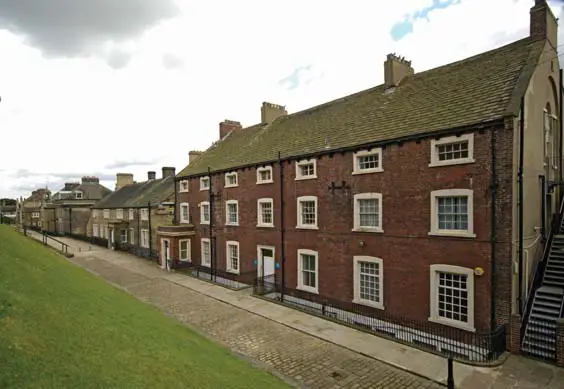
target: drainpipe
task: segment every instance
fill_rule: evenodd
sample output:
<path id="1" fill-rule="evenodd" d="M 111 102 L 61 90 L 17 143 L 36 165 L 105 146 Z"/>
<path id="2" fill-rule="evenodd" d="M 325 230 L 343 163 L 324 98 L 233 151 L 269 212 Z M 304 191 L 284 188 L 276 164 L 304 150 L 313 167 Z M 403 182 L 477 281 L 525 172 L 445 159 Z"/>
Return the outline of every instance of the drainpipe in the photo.
<path id="1" fill-rule="evenodd" d="M 215 281 L 214 272 L 215 274 L 215 242 L 213 238 L 213 232 L 212 234 L 214 219 L 213 209 L 214 209 L 213 203 L 214 197 L 212 193 L 212 186 L 211 169 L 212 168 L 208 167 L 209 190 L 209 210 L 210 218 L 209 229 L 210 251 L 210 268 L 211 272 L 212 280 Z"/>
<path id="2" fill-rule="evenodd" d="M 521 99 L 520 126 L 519 127 L 519 150 L 518 173 L 518 236 L 518 277 L 519 275 L 518 284 L 518 296 L 519 314 L 522 315 L 523 311 L 522 300 L 523 280 L 523 276 L 522 272 L 523 268 L 523 213 L 523 198 L 524 194 L 523 185 L 524 151 L 524 136 L 525 114 L 525 99 L 523 95 Z"/>
<path id="3" fill-rule="evenodd" d="M 496 257 L 497 227 L 497 207 L 496 207 L 498 183 L 496 165 L 497 161 L 496 154 L 496 145 L 497 137 L 496 139 L 497 132 L 495 127 L 492 127 L 491 132 L 491 181 L 491 230 L 490 234 L 491 252 L 491 265 L 490 274 L 491 296 L 490 300 L 491 302 L 490 310 L 491 326 L 492 332 L 496 327 L 496 298 L 495 287 L 496 283 L 495 279 L 496 269 Z"/>
<path id="4" fill-rule="evenodd" d="M 558 107 L 558 125 L 560 133 L 560 143 L 558 153 L 559 158 L 558 175 L 559 183 L 561 183 L 564 178 L 564 174 L 561 169 L 564 169 L 564 164 L 562 161 L 562 155 L 564 152 L 563 140 L 564 136 L 564 131 L 562 125 L 562 117 L 563 113 L 562 106 L 562 69 L 560 69 L 560 81 L 558 84 L 558 98 L 559 102 Z M 558 197 L 559 195 L 558 207 L 562 202 L 562 198 L 564 194 L 562 190 L 562 186 L 558 186 Z"/>
<path id="5" fill-rule="evenodd" d="M 152 247 L 152 235 L 151 216 L 151 204 L 149 200 L 148 205 L 148 224 L 149 244 L 149 259 L 151 259 Z"/>
<path id="6" fill-rule="evenodd" d="M 178 182 L 176 178 L 175 177 L 174 184 L 174 208 L 173 219 L 172 224 L 175 225 L 177 224 L 177 218 L 176 213 L 178 198 L 177 186 Z"/>
<path id="7" fill-rule="evenodd" d="M 286 282 L 285 275 L 285 229 L 284 218 L 284 184 L 283 163 L 281 159 L 281 154 L 279 150 L 278 155 L 279 174 L 280 188 L 280 228 L 281 250 L 281 289 L 280 293 L 281 297 L 281 301 L 284 301 L 285 283 Z"/>

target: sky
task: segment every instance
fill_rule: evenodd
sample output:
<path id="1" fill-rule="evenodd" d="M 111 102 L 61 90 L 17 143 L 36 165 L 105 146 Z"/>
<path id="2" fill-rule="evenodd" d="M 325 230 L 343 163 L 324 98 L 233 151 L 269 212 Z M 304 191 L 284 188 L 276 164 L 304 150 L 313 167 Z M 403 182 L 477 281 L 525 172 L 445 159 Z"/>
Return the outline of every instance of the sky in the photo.
<path id="1" fill-rule="evenodd" d="M 225 119 L 240 121 L 245 127 L 260 122 L 260 108 L 263 101 L 284 105 L 290 114 L 383 83 L 386 54 L 395 53 L 411 61 L 416 72 L 440 66 L 511 42 L 529 35 L 529 12 L 534 0 L 400 0 L 393 2 L 369 0 L 288 0 L 284 1 L 252 0 L 0 0 L 0 197 L 27 197 L 33 189 L 47 187 L 54 192 L 60 190 L 65 182 L 76 181 L 85 175 L 99 177 L 105 186 L 114 190 L 116 173 L 133 173 L 136 181 L 147 180 L 147 171 L 156 171 L 159 179 L 162 166 L 174 166 L 179 171 L 187 165 L 189 150 L 204 150 L 219 138 L 218 124 Z M 556 16 L 564 16 L 562 1 L 548 1 Z"/>

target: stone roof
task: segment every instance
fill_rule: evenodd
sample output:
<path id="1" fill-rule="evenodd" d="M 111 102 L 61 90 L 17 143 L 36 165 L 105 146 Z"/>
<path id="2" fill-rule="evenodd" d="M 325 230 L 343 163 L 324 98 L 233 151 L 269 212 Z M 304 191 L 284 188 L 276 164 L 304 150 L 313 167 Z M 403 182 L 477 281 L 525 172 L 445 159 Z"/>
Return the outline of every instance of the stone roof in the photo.
<path id="1" fill-rule="evenodd" d="M 113 192 L 96 203 L 92 208 L 98 209 L 121 208 L 131 208 L 146 207 L 149 202 L 154 205 L 174 199 L 174 176 L 165 177 L 165 178 L 150 180 L 125 186 Z"/>
<path id="2" fill-rule="evenodd" d="M 381 85 L 296 113 L 280 117 L 268 126 L 256 125 L 234 131 L 204 152 L 199 158 L 179 172 L 178 178 L 205 174 L 209 168 L 216 171 L 275 161 L 280 151 L 282 158 L 295 158 L 335 150 L 373 145 L 399 139 L 477 125 L 518 114 L 519 103 L 542 52 L 545 42 L 528 37 L 499 48 L 456 62 L 409 76 L 392 91 Z"/>

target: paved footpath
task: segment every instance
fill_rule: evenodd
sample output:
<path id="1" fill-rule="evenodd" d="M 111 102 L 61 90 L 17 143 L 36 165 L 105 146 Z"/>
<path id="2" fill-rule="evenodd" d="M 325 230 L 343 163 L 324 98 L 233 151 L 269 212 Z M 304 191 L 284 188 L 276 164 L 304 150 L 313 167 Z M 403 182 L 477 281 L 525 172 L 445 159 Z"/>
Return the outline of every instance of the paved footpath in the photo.
<path id="1" fill-rule="evenodd" d="M 151 304 L 214 340 L 278 373 L 305 388 L 440 388 L 446 381 L 446 362 L 443 358 L 309 315 L 252 297 L 249 290 L 233 291 L 183 275 L 165 272 L 154 264 L 131 255 L 102 248 L 67 238 L 57 238 L 68 244 L 75 255 L 71 261 L 119 287 L 141 300 Z M 455 363 L 455 376 L 456 388 L 467 389 L 507 388 L 564 389 L 564 370 L 512 355 L 503 366 L 496 368 L 477 368 Z"/>

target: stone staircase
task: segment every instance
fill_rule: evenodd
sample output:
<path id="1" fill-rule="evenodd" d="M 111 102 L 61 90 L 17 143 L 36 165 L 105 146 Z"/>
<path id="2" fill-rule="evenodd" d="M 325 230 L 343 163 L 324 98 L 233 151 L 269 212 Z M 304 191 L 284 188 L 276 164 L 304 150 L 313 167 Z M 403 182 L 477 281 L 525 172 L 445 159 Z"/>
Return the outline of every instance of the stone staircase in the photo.
<path id="1" fill-rule="evenodd" d="M 521 346 L 521 351 L 525 354 L 535 357 L 552 360 L 556 358 L 556 320 L 563 316 L 564 284 L 564 227 L 561 223 L 560 228 L 553 237 L 545 268 L 540 287 L 536 290 Z"/>

